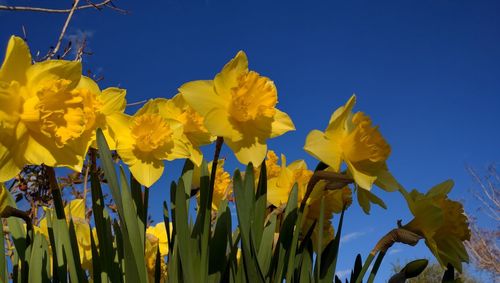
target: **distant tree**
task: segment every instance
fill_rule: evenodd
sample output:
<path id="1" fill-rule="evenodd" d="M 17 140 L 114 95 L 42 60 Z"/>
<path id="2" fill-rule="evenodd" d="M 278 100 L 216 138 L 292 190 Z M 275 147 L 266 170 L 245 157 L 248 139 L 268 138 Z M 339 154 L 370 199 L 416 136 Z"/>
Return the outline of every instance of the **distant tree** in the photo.
<path id="1" fill-rule="evenodd" d="M 476 185 L 471 191 L 473 195 L 480 203 L 479 208 L 468 216 L 470 221 L 471 235 L 471 240 L 465 243 L 472 263 L 477 269 L 490 275 L 495 283 L 500 281 L 500 251 L 499 247 L 500 231 L 500 177 L 497 173 L 495 163 L 488 167 L 486 176 L 482 177 L 471 167 L 467 167 L 467 171 L 473 179 Z M 493 224 L 486 227 L 479 226 L 478 219 L 484 215 L 488 216 L 492 220 Z"/>
<path id="2" fill-rule="evenodd" d="M 424 271 L 418 276 L 414 278 L 409 279 L 405 282 L 410 283 L 432 283 L 437 282 L 435 283 L 441 282 L 444 273 L 444 269 L 437 263 L 430 263 Z M 469 283 L 478 283 L 482 282 L 475 278 L 471 275 L 465 271 L 462 274 L 456 273 L 454 277 L 460 281 L 456 282 Z M 392 270 L 393 274 L 398 273 L 406 265 L 398 263 L 392 265 Z"/>

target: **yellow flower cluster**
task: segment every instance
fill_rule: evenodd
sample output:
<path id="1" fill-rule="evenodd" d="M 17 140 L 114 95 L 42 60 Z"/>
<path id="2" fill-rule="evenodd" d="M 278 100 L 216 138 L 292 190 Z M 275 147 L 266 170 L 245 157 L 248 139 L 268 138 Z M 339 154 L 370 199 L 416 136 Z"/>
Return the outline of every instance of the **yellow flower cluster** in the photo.
<path id="1" fill-rule="evenodd" d="M 288 115 L 276 108 L 278 101 L 277 90 L 272 80 L 248 68 L 248 59 L 243 50 L 237 53 L 212 80 L 198 80 L 185 83 L 178 89 L 179 93 L 170 99 L 160 98 L 150 100 L 132 116 L 124 113 L 126 107 L 125 90 L 117 88 L 101 89 L 92 79 L 82 75 L 81 62 L 62 60 L 49 60 L 42 62 L 33 62 L 28 46 L 21 38 L 13 36 L 9 41 L 4 60 L 0 69 L 0 183 L 14 178 L 27 165 L 45 165 L 53 167 L 66 167 L 80 172 L 90 146 L 96 148 L 96 129 L 101 128 L 111 149 L 116 151 L 138 182 L 149 188 L 163 175 L 165 160 L 190 159 L 199 170 L 203 160 L 202 146 L 223 140 L 242 164 L 252 163 L 257 169 L 265 159 L 267 171 L 268 207 L 275 210 L 284 207 L 294 184 L 298 185 L 299 203 L 305 203 L 304 218 L 301 229 L 304 234 L 319 217 L 321 200 L 325 201 L 323 232 L 317 224 L 313 234 L 324 234 L 324 243 L 313 243 L 317 252 L 334 237 L 331 218 L 352 204 L 352 192 L 347 186 L 331 190 L 325 180 L 316 181 L 313 188 L 307 188 L 313 174 L 303 159 L 288 164 L 285 155 L 279 157 L 267 148 L 267 140 L 296 129 Z M 427 245 L 443 265 L 450 263 L 458 268 L 468 258 L 462 243 L 470 237 L 462 206 L 446 197 L 451 187 L 446 183 L 431 189 L 426 195 L 413 191 L 408 194 L 389 172 L 386 163 L 391 152 L 390 146 L 368 116 L 362 112 L 352 112 L 357 98 L 353 95 L 345 105 L 333 112 L 325 131 L 313 130 L 307 136 L 304 149 L 327 166 L 326 172 L 346 174 L 356 184 L 359 202 L 365 211 L 369 211 L 369 202 L 384 203 L 370 192 L 374 184 L 387 191 L 402 191 L 415 218 L 404 227 L 425 238 Z M 95 230 L 91 230 L 85 216 L 85 200 L 77 199 L 68 203 L 65 214 L 74 222 L 79 247 L 81 265 L 90 270 L 92 257 L 90 239 Z M 158 250 L 162 259 L 168 254 L 166 227 L 161 223 L 146 230 L 146 260 L 149 273 L 153 273 Z M 216 170 L 212 207 L 215 211 L 223 200 L 231 200 L 232 188 L 231 177 L 224 169 L 224 160 L 219 160 Z M 0 195 L 0 213 L 7 205 L 7 191 L 2 184 Z M 34 229 L 48 237 L 46 218 Z"/>
<path id="2" fill-rule="evenodd" d="M 25 165 L 38 165 L 43 164 L 54 167 L 65 166 L 77 171 L 81 171 L 87 150 L 95 139 L 95 130 L 100 127 L 114 149 L 115 133 L 119 132 L 124 119 L 125 99 L 125 91 L 117 88 L 109 88 L 101 91 L 95 82 L 81 74 L 81 63 L 61 60 L 50 60 L 32 64 L 32 60 L 27 44 L 20 37 L 11 37 L 0 72 L 0 181 L 6 181 L 17 175 Z"/>

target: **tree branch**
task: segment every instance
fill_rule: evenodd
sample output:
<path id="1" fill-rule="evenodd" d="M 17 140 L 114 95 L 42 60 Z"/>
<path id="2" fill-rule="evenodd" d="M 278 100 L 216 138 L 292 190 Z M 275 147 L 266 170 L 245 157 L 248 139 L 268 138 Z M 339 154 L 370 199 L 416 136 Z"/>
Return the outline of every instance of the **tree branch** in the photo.
<path id="1" fill-rule="evenodd" d="M 36 7 L 18 6 L 14 6 L 0 5 L 0 10 L 14 11 L 25 12 L 31 12 L 54 13 L 70 13 L 74 8 L 68 9 L 58 9 L 46 8 Z M 104 7 L 107 7 L 125 14 L 129 12 L 118 8 L 113 5 L 112 0 L 106 0 L 96 4 L 89 2 L 89 4 L 80 6 L 75 8 L 74 10 L 80 10 L 92 8 L 100 10 Z"/>

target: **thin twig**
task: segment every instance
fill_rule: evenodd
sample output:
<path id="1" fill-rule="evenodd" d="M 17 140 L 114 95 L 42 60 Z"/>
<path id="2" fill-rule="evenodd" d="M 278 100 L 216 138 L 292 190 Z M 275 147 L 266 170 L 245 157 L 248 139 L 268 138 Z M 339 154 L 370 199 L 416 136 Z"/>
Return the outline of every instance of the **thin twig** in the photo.
<path id="1" fill-rule="evenodd" d="M 56 45 L 54 49 L 48 53 L 47 59 L 51 59 L 58 51 L 60 47 L 62 41 L 66 32 L 67 28 L 76 9 L 80 0 L 74 0 L 73 6 L 70 11 L 63 27 Z"/>
<path id="2" fill-rule="evenodd" d="M 74 8 L 68 9 L 56 9 L 36 7 L 14 6 L 0 5 L 0 10 L 14 11 L 27 12 L 31 12 L 54 13 L 70 13 Z M 104 7 L 108 7 L 112 9 L 116 10 L 122 13 L 128 13 L 126 10 L 120 9 L 113 5 L 112 0 L 106 0 L 96 4 L 92 3 L 87 5 L 83 5 L 75 8 L 74 10 L 81 10 L 90 8 L 94 8 L 100 11 Z"/>
<path id="3" fill-rule="evenodd" d="M 149 100 L 144 100 L 136 102 L 126 104 L 127 107 L 130 106 L 140 105 L 145 103 Z"/>

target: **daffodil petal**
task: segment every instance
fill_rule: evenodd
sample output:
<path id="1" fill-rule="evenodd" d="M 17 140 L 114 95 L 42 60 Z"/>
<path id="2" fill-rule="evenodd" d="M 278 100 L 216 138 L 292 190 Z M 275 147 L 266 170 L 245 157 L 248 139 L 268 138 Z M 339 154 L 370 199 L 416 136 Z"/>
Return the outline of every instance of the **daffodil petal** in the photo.
<path id="1" fill-rule="evenodd" d="M 131 172 L 136 180 L 141 184 L 147 187 L 151 187 L 155 182 L 159 180 L 164 170 L 164 166 L 163 161 L 159 160 L 150 161 L 146 162 L 142 160 L 138 159 L 133 165 L 129 166 Z"/>
<path id="2" fill-rule="evenodd" d="M 104 89 L 100 98 L 103 103 L 101 110 L 102 114 L 108 115 L 115 112 L 124 112 L 126 105 L 125 95 L 126 97 L 126 91 L 127 90 L 113 87 L 109 87 L 111 88 Z"/>
<path id="3" fill-rule="evenodd" d="M 197 80 L 199 81 L 194 81 L 183 84 L 179 89 L 179 90 L 183 97 L 190 106 L 197 112 L 204 116 L 214 108 L 226 108 L 228 101 L 225 101 L 218 95 L 215 92 L 213 81 L 209 80 Z"/>
<path id="4" fill-rule="evenodd" d="M 28 164 L 45 164 L 54 167 L 64 166 L 77 171 L 81 171 L 82 169 L 85 152 L 78 152 L 70 146 L 66 146 L 63 148 L 58 148 L 55 144 L 53 140 L 43 135 L 32 133 L 28 139 L 24 156 Z"/>
<path id="5" fill-rule="evenodd" d="M 26 71 L 31 65 L 31 55 L 28 47 L 24 40 L 16 36 L 12 36 L 9 41 L 6 52 L 5 58 L 1 67 L 0 72 L 0 80 L 5 81 L 17 81 L 23 85 L 26 81 Z"/>
<path id="6" fill-rule="evenodd" d="M 27 71 L 28 85 L 32 93 L 37 93 L 40 88 L 44 85 L 42 82 L 46 81 L 62 79 L 68 80 L 70 83 L 68 87 L 73 88 L 77 86 L 82 76 L 82 67 L 80 62 L 73 61 L 57 60 L 50 60 L 46 61 L 40 62 L 30 66 Z"/>
<path id="7" fill-rule="evenodd" d="M 355 164 L 350 162 L 351 161 L 346 160 L 347 165 L 350 173 L 351 173 L 356 184 L 360 187 L 366 190 L 371 190 L 372 186 L 375 181 L 377 177 L 369 175 L 359 170 L 360 169 L 355 166 Z"/>
<path id="8" fill-rule="evenodd" d="M 337 109 L 332 115 L 330 119 L 329 124 L 325 132 L 329 136 L 334 137 L 339 135 L 341 131 L 343 131 L 347 125 L 346 124 L 346 120 L 352 112 L 352 110 L 356 102 L 356 96 L 352 95 L 351 97 L 345 105 Z"/>
<path id="9" fill-rule="evenodd" d="M 230 98 L 231 94 L 229 90 L 237 86 L 239 77 L 243 74 L 248 73 L 248 60 L 246 55 L 243 51 L 239 51 L 234 58 L 225 65 L 219 74 L 218 73 L 214 79 L 215 90 L 216 88 L 217 93 L 221 95 L 227 99 Z"/>
<path id="10" fill-rule="evenodd" d="M 295 127 L 292 121 L 289 116 L 285 113 L 277 109 L 276 108 L 276 113 L 274 117 L 273 121 L 271 125 L 271 133 L 270 137 L 273 138 L 282 135 L 287 132 L 295 130 Z"/>
<path id="11" fill-rule="evenodd" d="M 339 147 L 334 141 L 330 139 L 322 132 L 318 130 L 312 130 L 308 135 L 305 143 L 304 150 L 319 160 L 320 160 L 331 167 L 336 171 L 340 170 L 341 161 L 341 157 Z"/>
<path id="12" fill-rule="evenodd" d="M 243 137 L 242 133 L 238 132 L 233 126 L 229 116 L 228 112 L 221 108 L 214 108 L 205 115 L 204 119 L 207 130 L 213 135 L 218 136 L 222 136 L 235 142 L 240 141 Z"/>
<path id="13" fill-rule="evenodd" d="M 15 156 L 16 152 L 15 153 L 15 148 L 8 148 L 0 144 L 0 182 L 4 182 L 9 180 L 15 177 L 21 171 L 24 166 L 23 162 L 24 158 L 17 157 Z"/>
<path id="14" fill-rule="evenodd" d="M 256 141 L 243 140 L 238 142 L 226 141 L 226 143 L 233 151 L 238 160 L 243 164 L 247 164 L 251 162 L 255 167 L 260 166 L 266 155 L 267 149 L 267 145 Z"/>

